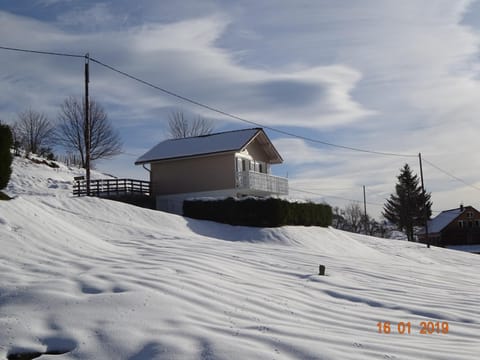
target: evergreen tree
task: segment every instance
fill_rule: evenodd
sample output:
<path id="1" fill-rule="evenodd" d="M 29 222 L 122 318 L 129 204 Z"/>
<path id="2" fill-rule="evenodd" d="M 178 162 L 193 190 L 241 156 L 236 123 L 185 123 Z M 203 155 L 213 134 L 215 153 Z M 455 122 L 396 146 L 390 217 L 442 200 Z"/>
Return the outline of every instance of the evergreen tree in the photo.
<path id="1" fill-rule="evenodd" d="M 6 187 L 10 179 L 11 171 L 12 155 L 10 149 L 12 147 L 13 143 L 12 133 L 9 126 L 0 123 L 0 190 Z"/>
<path id="2" fill-rule="evenodd" d="M 382 215 L 388 220 L 397 226 L 399 230 L 406 232 L 409 241 L 413 241 L 414 233 L 414 226 L 424 226 L 426 216 L 430 219 L 432 202 L 430 201 L 431 197 L 430 193 L 423 193 L 418 177 L 413 174 L 408 164 L 405 164 L 397 178 L 398 182 L 395 188 L 395 194 L 391 194 L 384 207 Z"/>

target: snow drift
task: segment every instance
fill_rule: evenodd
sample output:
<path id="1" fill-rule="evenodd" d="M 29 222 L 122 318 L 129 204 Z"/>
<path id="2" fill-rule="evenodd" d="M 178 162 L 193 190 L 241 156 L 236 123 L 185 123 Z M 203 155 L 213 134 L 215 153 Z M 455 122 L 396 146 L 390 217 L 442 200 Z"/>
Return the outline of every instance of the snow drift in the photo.
<path id="1" fill-rule="evenodd" d="M 37 353 L 41 359 L 434 359 L 477 359 L 480 352 L 480 256 L 437 248 L 428 249 L 422 244 L 380 239 L 315 227 L 288 227 L 269 229 L 237 227 L 194 220 L 97 198 L 75 198 L 71 196 L 71 179 L 79 173 L 64 166 L 54 169 L 22 159 L 15 159 L 12 179 L 7 190 L 14 200 L 0 202 L 0 359 L 19 353 Z M 449 323 L 449 333 L 419 334 L 424 321 Z M 379 333 L 376 324 L 380 322 L 391 322 L 391 334 Z M 411 334 L 400 334 L 396 326 L 400 322 L 411 323 Z M 319 263 L 327 266 L 327 276 L 317 276 Z"/>

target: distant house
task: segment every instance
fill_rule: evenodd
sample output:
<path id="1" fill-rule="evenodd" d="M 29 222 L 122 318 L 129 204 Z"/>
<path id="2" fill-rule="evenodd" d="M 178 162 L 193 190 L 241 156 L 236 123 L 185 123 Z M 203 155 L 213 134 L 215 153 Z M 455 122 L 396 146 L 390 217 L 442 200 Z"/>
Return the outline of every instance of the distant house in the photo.
<path id="1" fill-rule="evenodd" d="M 428 240 L 423 230 L 419 237 L 419 241 L 423 243 L 429 242 L 432 245 L 473 252 L 480 253 L 480 212 L 471 206 L 464 206 L 462 205 L 458 208 L 444 211 L 428 222 Z"/>
<path id="2" fill-rule="evenodd" d="M 150 164 L 150 178 L 152 189 L 152 194 L 156 199 L 158 209 L 181 214 L 183 202 L 186 198 L 211 197 L 227 197 L 258 196 L 262 197 L 288 194 L 288 179 L 271 175 L 271 165 L 283 163 L 283 159 L 275 148 L 262 128 L 249 129 L 216 133 L 203 136 L 164 140 L 136 160 L 135 165 Z"/>

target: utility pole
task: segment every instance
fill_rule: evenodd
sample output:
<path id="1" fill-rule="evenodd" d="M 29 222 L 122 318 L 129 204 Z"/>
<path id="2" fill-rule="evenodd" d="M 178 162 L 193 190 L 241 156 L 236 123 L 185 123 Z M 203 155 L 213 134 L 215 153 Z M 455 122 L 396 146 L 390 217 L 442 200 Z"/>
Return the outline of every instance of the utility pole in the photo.
<path id="1" fill-rule="evenodd" d="M 367 236 L 368 224 L 367 212 L 366 203 L 366 192 L 365 185 L 363 185 L 363 191 L 364 209 L 364 219 L 365 225 L 364 223 L 365 229 L 365 233 Z"/>
<path id="2" fill-rule="evenodd" d="M 427 243 L 427 248 L 430 248 L 430 244 L 428 228 L 428 210 L 425 202 L 424 206 L 424 210 L 425 230 L 426 241 Z M 423 172 L 422 163 L 421 153 L 419 153 L 419 160 L 420 168 L 421 182 L 422 192 L 424 199 L 426 199 L 426 195 L 425 191 L 424 182 Z"/>
<path id="3" fill-rule="evenodd" d="M 85 157 L 86 179 L 86 188 L 87 196 L 90 196 L 90 155 L 91 149 L 90 151 L 91 139 L 91 127 L 89 115 L 89 52 L 85 56 L 85 109 L 84 113 L 85 121 L 85 136 L 84 134 L 85 142 Z"/>

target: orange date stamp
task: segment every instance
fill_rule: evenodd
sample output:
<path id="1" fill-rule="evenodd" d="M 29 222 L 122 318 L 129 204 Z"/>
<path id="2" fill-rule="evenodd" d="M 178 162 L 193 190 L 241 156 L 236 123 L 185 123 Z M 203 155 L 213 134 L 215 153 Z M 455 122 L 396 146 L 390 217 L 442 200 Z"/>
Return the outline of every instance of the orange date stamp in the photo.
<path id="1" fill-rule="evenodd" d="M 377 332 L 381 334 L 388 334 L 397 333 L 402 335 L 405 334 L 409 335 L 415 333 L 423 335 L 442 334 L 448 334 L 449 330 L 449 323 L 445 321 L 440 322 L 438 321 L 422 321 L 418 323 L 418 326 L 416 326 L 410 322 L 404 322 L 392 323 L 388 321 L 380 321 L 376 323 L 377 327 Z"/>

